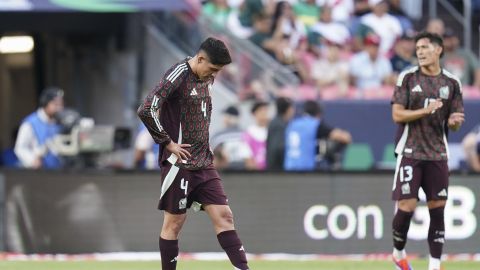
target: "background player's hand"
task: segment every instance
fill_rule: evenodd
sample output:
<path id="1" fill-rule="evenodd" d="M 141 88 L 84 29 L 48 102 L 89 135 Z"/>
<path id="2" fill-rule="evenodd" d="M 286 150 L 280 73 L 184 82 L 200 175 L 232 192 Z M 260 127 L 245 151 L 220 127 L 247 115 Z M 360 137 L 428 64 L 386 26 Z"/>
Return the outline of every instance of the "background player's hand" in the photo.
<path id="1" fill-rule="evenodd" d="M 453 130 L 458 130 L 465 120 L 465 115 L 463 114 L 465 113 L 455 112 L 451 114 L 450 115 L 448 119 L 448 127 Z"/>
<path id="2" fill-rule="evenodd" d="M 428 113 L 431 114 L 435 113 L 436 110 L 441 108 L 443 105 L 441 99 L 436 99 L 438 100 L 432 101 L 430 102 L 427 108 Z"/>
<path id="3" fill-rule="evenodd" d="M 172 141 L 166 146 L 166 148 L 167 150 L 172 153 L 176 155 L 180 161 L 184 161 L 188 160 L 191 156 L 191 154 L 185 148 L 191 147 L 191 145 L 189 144 L 178 144 Z"/>

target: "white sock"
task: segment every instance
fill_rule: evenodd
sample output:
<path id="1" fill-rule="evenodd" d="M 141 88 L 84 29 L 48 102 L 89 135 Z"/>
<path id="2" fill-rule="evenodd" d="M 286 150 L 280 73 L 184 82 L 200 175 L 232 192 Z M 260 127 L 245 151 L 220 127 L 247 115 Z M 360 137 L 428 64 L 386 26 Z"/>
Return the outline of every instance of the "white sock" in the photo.
<path id="1" fill-rule="evenodd" d="M 429 268 L 427 269 L 432 270 L 440 270 L 441 259 L 431 257 L 430 255 L 429 257 Z"/>
<path id="2" fill-rule="evenodd" d="M 405 259 L 406 257 L 406 253 L 405 249 L 401 250 L 396 250 L 398 249 L 394 248 L 392 253 L 393 257 L 397 260 Z"/>

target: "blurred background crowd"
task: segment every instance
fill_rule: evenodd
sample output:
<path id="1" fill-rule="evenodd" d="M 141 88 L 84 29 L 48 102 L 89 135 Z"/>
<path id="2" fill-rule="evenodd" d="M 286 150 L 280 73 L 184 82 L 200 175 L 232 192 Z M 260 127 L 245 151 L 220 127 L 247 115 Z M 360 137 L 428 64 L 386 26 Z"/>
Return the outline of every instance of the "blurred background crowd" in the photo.
<path id="1" fill-rule="evenodd" d="M 445 48 L 442 66 L 461 79 L 468 121 L 463 130 L 452 137 L 450 167 L 455 170 L 480 171 L 480 120 L 480 77 L 479 44 L 480 0 L 444 0 L 440 1 L 386 0 L 185 0 L 153 10 L 115 10 L 102 13 L 46 11 L 30 12 L 8 9 L 8 4 L 0 4 L 0 32 L 2 38 L 23 36 L 30 40 L 32 47 L 24 51 L 0 52 L 1 124 L 3 133 L 0 142 L 2 166 L 16 168 L 120 168 L 157 169 L 158 148 L 135 116 L 136 107 L 150 89 L 158 82 L 166 68 L 188 55 L 193 55 L 201 41 L 210 34 L 225 40 L 235 60 L 217 78 L 213 93 L 214 111 L 211 134 L 211 145 L 217 168 L 228 170 L 282 170 L 293 171 L 390 169 L 394 168 L 393 143 L 394 126 L 390 116 L 390 100 L 397 78 L 402 71 L 416 65 L 414 35 L 424 30 L 443 35 Z"/>

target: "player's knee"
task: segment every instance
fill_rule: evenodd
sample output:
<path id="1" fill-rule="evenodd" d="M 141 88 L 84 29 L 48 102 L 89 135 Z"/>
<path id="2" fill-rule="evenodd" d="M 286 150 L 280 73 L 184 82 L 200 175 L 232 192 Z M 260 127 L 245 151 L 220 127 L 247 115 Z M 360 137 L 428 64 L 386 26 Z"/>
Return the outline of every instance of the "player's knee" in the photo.
<path id="1" fill-rule="evenodd" d="M 233 213 L 229 210 L 225 210 L 227 211 L 223 211 L 221 215 L 222 222 L 229 225 L 233 225 L 234 224 L 234 220 Z"/>

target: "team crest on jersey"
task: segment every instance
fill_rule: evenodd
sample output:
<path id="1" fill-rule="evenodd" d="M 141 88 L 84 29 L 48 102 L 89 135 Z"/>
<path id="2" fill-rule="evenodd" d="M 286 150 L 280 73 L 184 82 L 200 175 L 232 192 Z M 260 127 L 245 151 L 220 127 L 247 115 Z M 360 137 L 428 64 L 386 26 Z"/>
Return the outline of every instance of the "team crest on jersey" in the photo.
<path id="1" fill-rule="evenodd" d="M 402 194 L 410 194 L 411 190 L 410 192 L 410 187 L 409 183 L 406 183 L 401 186 Z"/>
<path id="2" fill-rule="evenodd" d="M 444 99 L 448 99 L 449 95 L 449 88 L 448 86 L 444 86 L 440 88 L 439 91 L 440 98 Z"/>
<path id="3" fill-rule="evenodd" d="M 185 209 L 187 204 L 187 198 L 184 198 L 180 200 L 179 203 L 179 209 Z"/>

